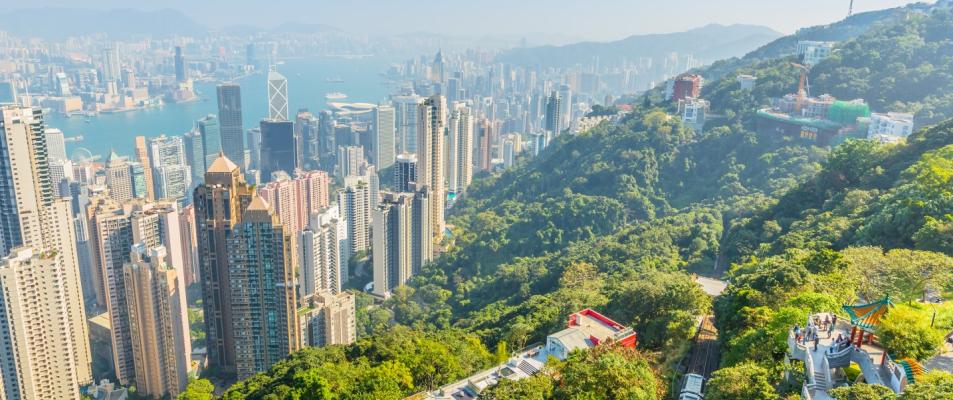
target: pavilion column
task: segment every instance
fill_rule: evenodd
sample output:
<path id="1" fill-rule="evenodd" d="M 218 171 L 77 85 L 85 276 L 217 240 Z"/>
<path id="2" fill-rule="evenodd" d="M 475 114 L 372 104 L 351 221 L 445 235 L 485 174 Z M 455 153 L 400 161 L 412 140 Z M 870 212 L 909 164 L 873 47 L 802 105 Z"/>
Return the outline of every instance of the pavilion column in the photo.
<path id="1" fill-rule="evenodd" d="M 855 339 L 856 332 L 857 330 L 856 326 L 852 326 L 849 343 L 854 343 Z"/>

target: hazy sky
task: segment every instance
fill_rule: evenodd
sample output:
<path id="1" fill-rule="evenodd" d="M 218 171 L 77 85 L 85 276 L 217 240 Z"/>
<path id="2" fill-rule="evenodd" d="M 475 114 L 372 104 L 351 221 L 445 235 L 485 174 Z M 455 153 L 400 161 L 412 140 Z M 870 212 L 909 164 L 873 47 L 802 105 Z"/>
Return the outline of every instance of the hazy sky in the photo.
<path id="1" fill-rule="evenodd" d="M 184 12 L 205 25 L 212 27 L 246 24 L 268 27 L 288 21 L 323 23 L 354 32 L 383 33 L 428 32 L 471 36 L 494 35 L 518 35 L 528 33 L 556 34 L 597 40 L 616 39 L 632 34 L 679 31 L 711 23 L 741 23 L 765 25 L 785 33 L 790 33 L 801 27 L 832 22 L 846 17 L 850 0 L 547 0 L 221 0 L 141 0 L 133 2 L 126 0 L 33 0 L 19 4 L 25 7 L 139 8 L 144 9 L 174 8 Z M 915 2 L 902 0 L 855 0 L 855 12 L 892 7 Z"/>

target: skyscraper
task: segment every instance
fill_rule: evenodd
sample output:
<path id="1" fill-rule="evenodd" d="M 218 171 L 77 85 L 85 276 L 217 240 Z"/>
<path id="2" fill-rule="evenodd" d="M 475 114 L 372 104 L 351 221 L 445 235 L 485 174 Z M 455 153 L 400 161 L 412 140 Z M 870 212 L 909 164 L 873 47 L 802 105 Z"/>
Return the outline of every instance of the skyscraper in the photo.
<path id="1" fill-rule="evenodd" d="M 203 171 L 216 160 L 219 156 L 224 151 L 222 139 L 221 128 L 218 117 L 214 115 L 210 114 L 196 121 L 196 128 L 202 138 L 204 157 L 205 155 L 205 163 L 203 167 Z"/>
<path id="2" fill-rule="evenodd" d="M 318 168 L 317 143 L 320 127 L 320 120 L 309 111 L 302 109 L 297 113 L 295 125 L 296 149 L 297 165 L 302 168 L 307 168 L 311 169 Z"/>
<path id="3" fill-rule="evenodd" d="M 554 137 L 560 134 L 564 127 L 562 115 L 563 109 L 562 105 L 565 100 L 561 98 L 560 92 L 553 91 L 547 101 L 545 120 L 545 129 L 550 133 L 549 137 Z"/>
<path id="4" fill-rule="evenodd" d="M 175 46 L 174 53 L 174 65 L 176 81 L 179 82 L 185 82 L 189 79 L 188 68 L 181 46 Z"/>
<path id="5" fill-rule="evenodd" d="M 0 149 L 0 182 L 6 189 L 0 195 L 0 252 L 4 257 L 0 262 L 0 375 L 5 399 L 79 398 L 81 386 L 92 382 L 91 359 L 75 243 L 76 239 L 69 200 L 54 198 L 50 180 L 42 113 L 40 109 L 5 107 L 0 110 L 0 131 L 4 132 Z"/>
<path id="6" fill-rule="evenodd" d="M 366 163 L 364 156 L 364 150 L 363 146 L 343 146 L 338 148 L 338 157 L 337 155 L 338 164 L 337 173 L 339 177 L 343 178 L 349 176 L 354 176 L 361 175 L 361 172 Z"/>
<path id="7" fill-rule="evenodd" d="M 130 166 L 125 157 L 120 157 L 113 150 L 106 161 L 105 169 L 106 175 L 106 184 L 109 189 L 110 196 L 120 203 L 130 200 L 134 197 L 134 193 L 133 184 Z"/>
<path id="8" fill-rule="evenodd" d="M 415 153 L 417 150 L 417 128 L 419 108 L 424 99 L 418 95 L 409 95 L 393 96 L 392 101 L 395 111 L 395 121 L 397 152 L 402 153 Z"/>
<path id="9" fill-rule="evenodd" d="M 226 83 L 217 86 L 218 112 L 218 116 L 220 123 L 220 143 L 221 149 L 228 158 L 239 164 L 244 164 L 245 155 L 244 134 L 242 111 L 242 106 L 240 86 L 236 84 Z"/>
<path id="10" fill-rule="evenodd" d="M 230 269 L 229 277 L 230 299 L 229 305 L 233 312 L 232 325 L 238 379 L 245 379 L 259 372 L 264 371 L 300 347 L 300 328 L 297 316 L 297 300 L 295 272 L 293 263 L 291 236 L 260 197 L 254 196 L 242 216 L 242 220 L 227 239 L 227 252 Z"/>
<path id="11" fill-rule="evenodd" d="M 339 293 L 342 285 L 347 279 L 347 264 L 349 256 L 349 250 L 346 244 L 347 229 L 346 224 L 339 215 L 339 209 L 336 205 L 319 212 L 312 213 L 308 227 L 300 233 L 298 244 L 299 253 L 298 258 L 301 270 L 299 272 L 301 289 L 300 294 L 302 298 L 322 290 Z"/>
<path id="12" fill-rule="evenodd" d="M 248 146 L 247 148 L 249 169 L 254 170 L 260 169 L 260 159 L 261 131 L 260 127 L 249 128 L 247 132 L 247 140 Z"/>
<path id="13" fill-rule="evenodd" d="M 193 185 L 202 182 L 206 168 L 206 164 L 202 134 L 197 130 L 193 130 L 183 135 L 183 143 L 187 162 L 191 172 L 191 180 Z"/>
<path id="14" fill-rule="evenodd" d="M 183 138 L 179 136 L 170 137 L 163 135 L 149 140 L 150 160 L 153 166 L 153 180 L 156 190 L 156 197 L 160 199 L 169 199 L 185 203 L 191 183 L 191 170 L 187 163 L 185 148 Z"/>
<path id="15" fill-rule="evenodd" d="M 226 373 L 236 373 L 236 360 L 234 344 L 233 315 L 231 296 L 229 258 L 226 240 L 241 219 L 254 194 L 254 188 L 245 181 L 238 166 L 225 156 L 220 156 L 209 168 L 205 175 L 204 184 L 197 187 L 194 193 L 194 202 L 199 268 L 202 274 L 202 287 L 205 324 L 207 331 L 208 359 L 210 365 Z"/>
<path id="16" fill-rule="evenodd" d="M 406 283 L 415 273 L 419 272 L 421 266 L 432 258 L 432 246 L 433 236 L 429 229 L 430 205 L 427 190 L 425 186 L 419 193 L 383 193 L 381 203 L 373 212 L 373 270 L 374 294 L 380 297 L 388 297 L 394 288 Z"/>
<path id="17" fill-rule="evenodd" d="M 470 108 L 462 103 L 456 103 L 451 113 L 448 125 L 447 168 L 447 188 L 452 193 L 459 194 L 464 192 L 471 182 L 473 163 L 472 158 L 473 152 L 472 148 L 473 136 L 473 122 Z"/>
<path id="18" fill-rule="evenodd" d="M 269 205 L 279 217 L 282 224 L 290 232 L 295 234 L 307 227 L 310 215 L 327 207 L 329 203 L 329 193 L 330 179 L 325 171 L 298 171 L 293 179 L 285 175 L 280 179 L 270 182 L 259 189 L 259 194 Z"/>
<path id="19" fill-rule="evenodd" d="M 571 126 L 572 118 L 573 94 L 572 88 L 568 85 L 560 85 L 559 89 L 560 107 L 560 115 L 561 119 L 560 126 L 561 130 L 564 130 Z M 556 133 L 556 135 L 560 135 L 561 131 Z"/>
<path id="20" fill-rule="evenodd" d="M 371 156 L 370 162 L 376 166 L 379 171 L 391 167 L 394 163 L 396 150 L 395 139 L 395 108 L 389 105 L 379 105 L 374 109 L 373 122 L 374 131 L 371 137 L 372 141 L 370 152 Z"/>
<path id="21" fill-rule="evenodd" d="M 335 157 L 337 149 L 336 137 L 334 127 L 335 121 L 332 113 L 328 110 L 324 110 L 319 113 L 318 119 L 317 155 L 319 163 L 319 168 L 328 171 L 332 171 L 336 161 Z"/>
<path id="22" fill-rule="evenodd" d="M 135 141 L 136 160 L 141 164 L 143 170 L 144 184 L 146 193 L 145 198 L 148 200 L 155 200 L 155 187 L 153 181 L 152 165 L 149 158 L 145 136 L 136 136 Z"/>
<path id="23" fill-rule="evenodd" d="M 260 164 L 259 168 L 262 182 L 269 182 L 274 172 L 283 171 L 289 175 L 293 173 L 296 167 L 295 160 L 295 143 L 293 127 L 293 122 L 286 120 L 275 120 L 267 119 L 260 122 L 261 137 L 260 150 Z"/>
<path id="24" fill-rule="evenodd" d="M 411 192 L 412 184 L 417 181 L 417 157 L 413 154 L 404 153 L 398 156 L 397 155 L 394 171 L 394 187 L 396 192 Z"/>
<path id="25" fill-rule="evenodd" d="M 481 171 L 488 171 L 490 168 L 492 156 L 491 148 L 492 144 L 491 140 L 492 134 L 492 126 L 487 118 L 481 118 L 476 129 L 477 133 L 477 137 L 475 145 L 474 158 L 474 166 Z"/>
<path id="26" fill-rule="evenodd" d="M 48 158 L 51 160 L 67 160 L 68 158 L 66 151 L 64 134 L 60 129 L 50 128 L 45 129 L 45 133 L 48 151 Z"/>
<path id="27" fill-rule="evenodd" d="M 405 193 L 391 194 L 384 194 L 384 199 L 379 207 L 373 211 L 373 280 L 374 284 L 373 293 L 380 297 L 388 297 L 393 289 L 405 283 L 410 277 L 412 273 L 412 258 L 413 254 L 411 247 L 414 241 L 413 234 L 413 195 Z"/>
<path id="28" fill-rule="evenodd" d="M 184 293 L 186 289 L 177 272 L 166 263 L 164 246 L 148 247 L 142 241 L 133 246 L 131 262 L 123 269 L 132 343 L 136 388 L 138 393 L 159 398 L 166 395 L 177 396 L 187 386 L 191 352 L 190 335 Z"/>
<path id="29" fill-rule="evenodd" d="M 288 96 L 288 90 L 287 79 L 277 71 L 276 67 L 272 66 L 268 74 L 267 80 L 268 86 L 268 104 L 269 108 L 268 115 L 268 119 L 278 121 L 289 121 Z"/>
<path id="30" fill-rule="evenodd" d="M 321 347 L 332 345 L 345 345 L 353 343 L 356 339 L 355 295 L 349 292 L 335 293 L 327 291 L 321 291 L 303 297 L 300 322 L 301 328 L 302 346 Z"/>
<path id="31" fill-rule="evenodd" d="M 118 49 L 114 46 L 111 46 L 104 49 L 103 54 L 103 81 L 108 83 L 111 82 L 117 83 L 121 78 L 121 62 L 120 62 Z"/>
<path id="32" fill-rule="evenodd" d="M 418 186 L 429 186 L 432 197 L 431 206 L 431 220 L 434 237 L 442 234 L 444 227 L 444 207 L 446 196 L 446 183 L 444 173 L 444 133 L 447 110 L 445 100 L 442 96 L 437 95 L 426 99 L 419 108 L 417 128 L 418 139 L 417 153 L 418 163 L 417 168 Z"/>
<path id="33" fill-rule="evenodd" d="M 365 177 L 351 176 L 344 179 L 346 186 L 338 191 L 338 203 L 340 208 L 341 216 L 346 223 L 350 254 L 356 254 L 360 252 L 370 250 L 371 225 L 370 194 L 369 184 Z"/>

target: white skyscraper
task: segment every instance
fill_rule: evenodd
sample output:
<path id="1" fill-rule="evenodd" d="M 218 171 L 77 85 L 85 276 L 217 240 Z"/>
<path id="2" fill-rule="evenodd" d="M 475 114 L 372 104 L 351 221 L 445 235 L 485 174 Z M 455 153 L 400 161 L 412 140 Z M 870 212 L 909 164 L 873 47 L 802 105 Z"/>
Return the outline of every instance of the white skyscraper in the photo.
<path id="1" fill-rule="evenodd" d="M 371 245 L 370 241 L 371 229 L 370 190 L 370 186 L 365 177 L 359 176 L 345 177 L 345 188 L 338 190 L 338 202 L 342 219 L 346 222 L 350 254 L 369 250 Z"/>
<path id="2" fill-rule="evenodd" d="M 45 131 L 47 145 L 48 157 L 51 160 L 67 160 L 68 158 L 66 151 L 64 134 L 61 130 L 53 128 L 47 128 Z"/>
<path id="3" fill-rule="evenodd" d="M 470 108 L 462 103 L 456 103 L 450 114 L 450 118 L 448 122 L 447 149 L 448 147 L 446 168 L 448 189 L 450 193 L 459 194 L 464 192 L 471 182 L 473 164 L 472 160 L 473 152 L 472 148 L 473 140 L 473 121 Z"/>
<path id="4" fill-rule="evenodd" d="M 395 132 L 395 108 L 388 105 L 379 105 L 374 111 L 374 131 L 372 136 L 371 163 L 375 165 L 379 171 L 390 167 L 394 164 L 396 153 Z"/>
<path id="5" fill-rule="evenodd" d="M 0 148 L 0 165 L 10 174 L 2 178 L 7 189 L 0 194 L 0 254 L 5 255 L 0 261 L 0 377 L 3 388 L 1 397 L 8 399 L 79 399 L 81 386 L 92 382 L 91 358 L 75 241 L 76 239 L 69 200 L 54 198 L 50 180 L 45 137 L 41 109 L 6 107 L 0 110 L 0 129 L 5 143 Z"/>
<path id="6" fill-rule="evenodd" d="M 441 236 L 444 228 L 444 221 L 446 190 L 444 155 L 444 133 L 446 122 L 447 107 L 444 97 L 437 95 L 425 100 L 418 109 L 417 150 L 418 163 L 417 168 L 418 187 L 426 186 L 430 189 L 432 197 L 431 206 L 431 220 L 434 237 Z"/>
<path id="7" fill-rule="evenodd" d="M 268 103 L 269 107 L 268 118 L 277 121 L 289 121 L 288 95 L 288 86 L 287 79 L 277 71 L 276 67 L 272 65 L 267 77 L 268 91 Z"/>
<path id="8" fill-rule="evenodd" d="M 299 244 L 299 257 L 301 284 L 300 296 L 304 297 L 325 290 L 335 293 L 340 293 L 342 284 L 347 280 L 347 263 L 349 256 L 349 250 L 345 243 L 342 247 L 342 242 L 346 242 L 347 225 L 339 215 L 339 208 L 335 205 L 321 212 L 312 214 L 308 227 L 300 233 Z"/>

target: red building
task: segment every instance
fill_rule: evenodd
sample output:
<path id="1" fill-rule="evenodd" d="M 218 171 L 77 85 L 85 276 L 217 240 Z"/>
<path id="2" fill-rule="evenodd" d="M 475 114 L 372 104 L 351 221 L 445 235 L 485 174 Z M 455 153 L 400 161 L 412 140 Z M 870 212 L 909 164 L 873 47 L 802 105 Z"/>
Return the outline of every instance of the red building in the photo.
<path id="1" fill-rule="evenodd" d="M 682 75 L 675 79 L 673 87 L 672 100 L 677 102 L 686 98 L 699 98 L 701 93 L 702 79 L 701 75 L 687 74 L 686 75 Z"/>

